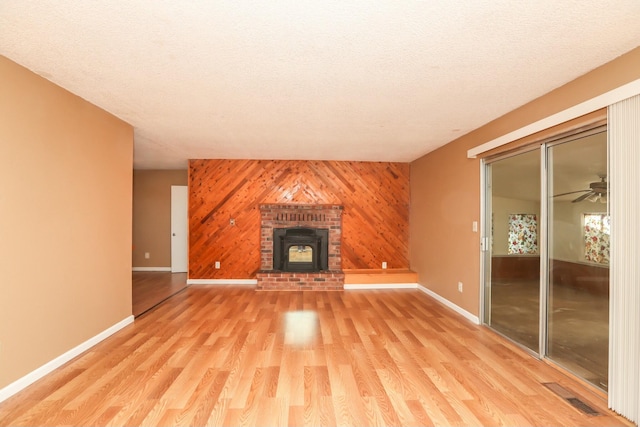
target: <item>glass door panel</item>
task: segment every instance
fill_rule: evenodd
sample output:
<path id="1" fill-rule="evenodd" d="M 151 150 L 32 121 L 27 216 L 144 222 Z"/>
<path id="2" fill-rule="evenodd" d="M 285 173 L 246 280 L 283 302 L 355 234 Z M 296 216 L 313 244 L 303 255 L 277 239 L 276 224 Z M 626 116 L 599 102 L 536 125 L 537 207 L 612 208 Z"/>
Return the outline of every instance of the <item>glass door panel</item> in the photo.
<path id="1" fill-rule="evenodd" d="M 540 264 L 539 240 L 540 220 L 540 150 L 535 150 L 488 163 L 485 175 L 487 186 L 484 197 L 487 202 L 485 230 L 490 237 L 485 251 L 485 322 L 495 330 L 536 353 L 539 353 Z"/>
<path id="2" fill-rule="evenodd" d="M 548 252 L 549 280 L 547 311 L 547 357 L 586 380 L 606 391 L 608 383 L 608 346 L 609 268 L 609 221 L 607 197 L 607 151 L 606 130 L 547 147 L 548 181 Z"/>

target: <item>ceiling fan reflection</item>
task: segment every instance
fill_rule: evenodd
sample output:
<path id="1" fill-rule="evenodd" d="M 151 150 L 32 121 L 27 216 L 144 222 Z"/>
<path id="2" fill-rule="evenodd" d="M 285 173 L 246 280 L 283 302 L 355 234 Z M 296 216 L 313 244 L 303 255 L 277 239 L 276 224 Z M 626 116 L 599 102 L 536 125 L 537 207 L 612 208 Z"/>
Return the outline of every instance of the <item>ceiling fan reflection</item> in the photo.
<path id="1" fill-rule="evenodd" d="M 589 184 L 589 189 L 580 190 L 563 193 L 554 195 L 553 198 L 573 194 L 584 193 L 570 202 L 577 203 L 585 200 L 596 203 L 594 202 L 606 203 L 607 201 L 608 187 L 606 179 L 606 175 L 599 175 L 600 181 L 593 182 Z"/>

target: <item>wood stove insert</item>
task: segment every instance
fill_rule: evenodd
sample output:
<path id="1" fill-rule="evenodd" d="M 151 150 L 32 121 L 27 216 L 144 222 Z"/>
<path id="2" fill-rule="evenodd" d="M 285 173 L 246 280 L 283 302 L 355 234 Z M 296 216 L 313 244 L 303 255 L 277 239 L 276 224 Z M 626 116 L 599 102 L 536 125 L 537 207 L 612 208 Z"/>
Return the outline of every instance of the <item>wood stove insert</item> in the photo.
<path id="1" fill-rule="evenodd" d="M 273 269 L 277 271 L 292 272 L 316 272 L 328 270 L 328 249 L 329 229 L 324 229 L 296 227 L 292 228 L 273 228 Z"/>

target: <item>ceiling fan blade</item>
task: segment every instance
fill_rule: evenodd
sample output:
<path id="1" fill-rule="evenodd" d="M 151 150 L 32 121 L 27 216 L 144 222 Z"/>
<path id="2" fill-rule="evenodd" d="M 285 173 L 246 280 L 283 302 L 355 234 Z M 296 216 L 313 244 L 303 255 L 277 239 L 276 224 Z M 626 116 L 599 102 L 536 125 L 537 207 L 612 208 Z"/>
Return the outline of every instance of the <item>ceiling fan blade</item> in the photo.
<path id="1" fill-rule="evenodd" d="M 594 191 L 589 191 L 589 192 L 580 196 L 572 201 L 572 203 L 576 203 L 584 200 L 590 196 L 596 193 L 592 192 Z"/>
<path id="2" fill-rule="evenodd" d="M 585 192 L 589 192 L 592 190 L 576 190 L 578 191 L 574 191 L 563 193 L 557 194 L 552 197 L 558 197 L 573 194 Z"/>

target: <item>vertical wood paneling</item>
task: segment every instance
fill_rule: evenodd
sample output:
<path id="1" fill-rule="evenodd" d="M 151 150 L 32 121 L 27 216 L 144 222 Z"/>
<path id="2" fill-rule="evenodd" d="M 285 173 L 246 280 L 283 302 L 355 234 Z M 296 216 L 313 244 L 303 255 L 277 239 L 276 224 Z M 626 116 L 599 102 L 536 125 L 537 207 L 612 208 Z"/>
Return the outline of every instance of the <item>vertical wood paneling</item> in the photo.
<path id="1" fill-rule="evenodd" d="M 260 267 L 260 219 L 259 204 L 270 203 L 314 204 L 336 204 L 344 206 L 343 220 L 342 269 L 380 268 L 382 262 L 386 260 L 389 268 L 408 268 L 409 163 L 316 161 L 220 160 L 191 160 L 189 167 L 189 279 L 253 278 Z M 221 262 L 221 269 L 215 269 L 215 261 Z M 230 225 L 230 219 L 235 219 L 235 225 Z"/>
<path id="2" fill-rule="evenodd" d="M 611 262 L 609 380 L 609 404 L 612 409 L 637 423 L 640 418 L 640 312 L 640 246 L 640 173 L 637 168 L 640 163 L 640 94 L 610 106 L 608 121 L 609 149 L 610 166 L 608 179 L 610 187 L 609 199 L 611 216 Z"/>

